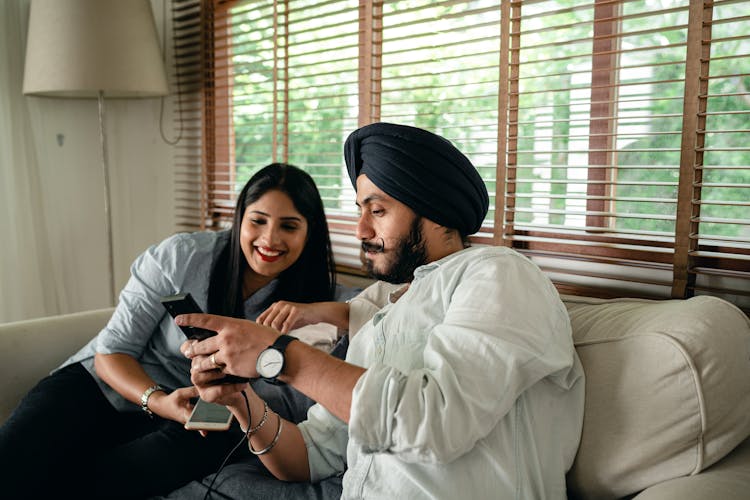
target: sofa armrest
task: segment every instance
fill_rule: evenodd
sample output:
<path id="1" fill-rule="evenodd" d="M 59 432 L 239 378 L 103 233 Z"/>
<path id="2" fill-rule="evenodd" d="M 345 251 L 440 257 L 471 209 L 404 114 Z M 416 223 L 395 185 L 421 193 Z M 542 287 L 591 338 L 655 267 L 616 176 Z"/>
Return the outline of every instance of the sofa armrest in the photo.
<path id="1" fill-rule="evenodd" d="M 42 378 L 82 347 L 104 327 L 114 311 L 114 307 L 103 309 L 0 324 L 0 366 L 4 375 L 0 395 L 0 423 L 4 422 L 23 396 Z"/>
<path id="2" fill-rule="evenodd" d="M 568 475 L 568 486 L 575 495 L 585 498 L 619 498 L 634 494 L 675 478 L 692 476 L 716 464 L 750 436 L 750 322 L 745 314 L 731 303 L 712 296 L 698 296 L 684 300 L 669 300 L 566 298 L 576 348 L 586 376 L 586 400 L 581 441 L 574 464 Z"/>
<path id="3" fill-rule="evenodd" d="M 648 488 L 635 496 L 632 500 L 699 500 L 711 498 L 726 500 L 746 500 L 750 491 L 750 437 L 734 449 L 731 453 L 709 468 L 695 475 L 669 480 Z"/>

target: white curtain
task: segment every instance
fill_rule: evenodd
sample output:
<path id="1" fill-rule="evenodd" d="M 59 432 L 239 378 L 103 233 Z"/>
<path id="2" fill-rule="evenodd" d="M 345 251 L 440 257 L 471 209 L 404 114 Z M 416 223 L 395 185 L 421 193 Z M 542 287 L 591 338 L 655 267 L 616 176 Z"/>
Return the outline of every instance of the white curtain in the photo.
<path id="1" fill-rule="evenodd" d="M 57 314 L 60 310 L 49 243 L 40 182 L 40 172 L 34 145 L 34 139 L 27 101 L 22 92 L 23 73 L 29 0 L 0 1 L 0 295 L 0 323 Z"/>

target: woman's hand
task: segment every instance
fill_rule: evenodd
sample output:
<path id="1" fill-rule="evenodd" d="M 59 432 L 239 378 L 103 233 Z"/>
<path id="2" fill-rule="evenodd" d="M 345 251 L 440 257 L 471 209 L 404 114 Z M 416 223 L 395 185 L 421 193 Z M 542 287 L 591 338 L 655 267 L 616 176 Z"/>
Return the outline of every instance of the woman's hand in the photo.
<path id="1" fill-rule="evenodd" d="M 100 378 L 121 395 L 128 400 L 139 406 L 141 405 L 141 398 L 146 388 L 152 386 L 156 383 L 144 370 L 139 361 L 129 355 L 121 353 L 106 354 L 99 353 L 95 354 L 95 369 Z M 192 411 L 190 400 L 198 395 L 197 389 L 193 387 L 184 387 L 176 390 L 169 394 L 162 391 L 153 391 L 148 399 L 148 407 L 154 413 L 162 417 L 184 424 Z"/>
<path id="2" fill-rule="evenodd" d="M 257 317 L 257 323 L 276 329 L 282 333 L 287 333 L 291 330 L 304 326 L 321 322 L 319 311 L 314 306 L 314 304 L 308 304 L 285 301 L 277 301 Z"/>
<path id="3" fill-rule="evenodd" d="M 177 389 L 168 394 L 162 391 L 154 391 L 149 398 L 148 403 L 149 409 L 154 413 L 165 419 L 169 419 L 184 425 L 188 419 L 194 406 L 190 400 L 198 396 L 199 392 L 196 387 L 187 387 Z"/>
<path id="4" fill-rule="evenodd" d="M 347 303 L 331 302 L 320 302 L 308 304 L 285 301 L 278 301 L 273 304 L 256 318 L 258 323 L 275 329 L 285 334 L 294 329 L 313 324 L 324 322 L 333 324 L 342 329 L 348 329 L 348 315 L 349 307 Z"/>
<path id="5" fill-rule="evenodd" d="M 185 425 L 191 414 L 195 405 L 191 403 L 191 399 L 199 396 L 205 401 L 225 405 L 230 409 L 241 422 L 247 420 L 244 401 L 239 392 L 249 384 L 235 384 L 230 387 L 217 385 L 208 387 L 209 391 L 202 392 L 199 388 L 194 386 L 178 389 L 168 394 L 161 391 L 154 392 L 149 398 L 149 407 L 152 412 L 163 418 L 173 420 L 181 424 Z M 209 431 L 203 430 L 197 430 L 203 437 L 207 436 Z"/>

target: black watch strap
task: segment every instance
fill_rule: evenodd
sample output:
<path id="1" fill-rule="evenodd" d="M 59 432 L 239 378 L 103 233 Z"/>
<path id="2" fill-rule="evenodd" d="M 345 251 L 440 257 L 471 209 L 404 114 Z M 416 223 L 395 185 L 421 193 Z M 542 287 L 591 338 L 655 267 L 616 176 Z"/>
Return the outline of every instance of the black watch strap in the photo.
<path id="1" fill-rule="evenodd" d="M 271 347 L 277 349 L 283 354 L 290 343 L 295 340 L 299 340 L 296 337 L 284 334 L 281 334 L 276 340 Z"/>
<path id="2" fill-rule="evenodd" d="M 272 345 L 267 348 L 272 349 L 279 351 L 284 359 L 281 369 L 277 375 L 271 378 L 264 378 L 265 381 L 274 385 L 285 385 L 285 383 L 279 380 L 278 381 L 278 376 L 282 374 L 284 369 L 286 365 L 285 355 L 285 351 L 289 344 L 293 341 L 299 339 L 289 335 L 283 334 L 276 339 Z"/>

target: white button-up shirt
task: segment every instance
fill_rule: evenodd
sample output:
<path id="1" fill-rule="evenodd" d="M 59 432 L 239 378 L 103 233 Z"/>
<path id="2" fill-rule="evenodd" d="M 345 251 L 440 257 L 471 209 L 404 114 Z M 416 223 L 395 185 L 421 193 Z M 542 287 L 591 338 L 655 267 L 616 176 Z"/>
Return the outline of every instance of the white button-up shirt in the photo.
<path id="1" fill-rule="evenodd" d="M 472 247 L 417 269 L 409 289 L 396 302 L 385 305 L 352 339 L 346 361 L 368 368 L 354 388 L 349 427 L 318 404 L 312 408 L 301 428 L 308 450 L 312 479 L 317 480 L 345 471 L 343 498 L 546 499 L 566 498 L 565 473 L 572 464 L 579 442 L 583 418 L 584 374 L 573 346 L 568 315 L 553 285 L 532 262 L 509 248 L 498 247 Z"/>

